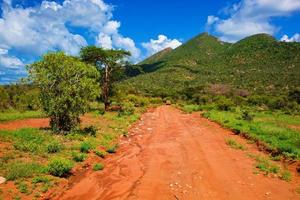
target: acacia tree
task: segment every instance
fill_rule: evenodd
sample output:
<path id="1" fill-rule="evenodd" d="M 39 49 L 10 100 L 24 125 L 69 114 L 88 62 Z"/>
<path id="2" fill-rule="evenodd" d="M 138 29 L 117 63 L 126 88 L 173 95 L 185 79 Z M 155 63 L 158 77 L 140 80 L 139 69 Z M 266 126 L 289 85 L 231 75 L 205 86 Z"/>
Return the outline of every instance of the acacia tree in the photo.
<path id="1" fill-rule="evenodd" d="M 88 107 L 88 102 L 96 98 L 98 85 L 96 79 L 99 73 L 96 69 L 82 62 L 77 58 L 65 55 L 62 51 L 57 53 L 50 53 L 43 56 L 41 60 L 28 66 L 29 76 L 30 80 L 40 88 L 40 98 L 43 109 L 50 118 L 50 125 L 53 131 L 70 131 L 79 124 L 79 116 L 87 111 Z"/>
<path id="2" fill-rule="evenodd" d="M 89 46 L 82 48 L 80 54 L 80 58 L 86 63 L 94 65 L 100 71 L 101 77 L 101 91 L 102 99 L 104 103 L 106 111 L 109 107 L 110 103 L 109 98 L 114 80 L 113 75 L 122 64 L 126 56 L 130 56 L 130 52 L 122 50 L 105 50 L 105 49 L 94 46 Z"/>

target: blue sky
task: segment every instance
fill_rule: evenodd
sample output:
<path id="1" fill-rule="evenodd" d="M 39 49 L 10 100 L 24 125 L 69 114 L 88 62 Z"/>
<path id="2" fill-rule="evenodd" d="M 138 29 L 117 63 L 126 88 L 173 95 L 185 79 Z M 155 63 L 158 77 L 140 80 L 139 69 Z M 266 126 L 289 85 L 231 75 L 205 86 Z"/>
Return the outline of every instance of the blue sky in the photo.
<path id="1" fill-rule="evenodd" d="M 0 0 L 0 84 L 5 84 L 17 81 L 21 77 L 26 76 L 25 65 L 38 60 L 41 55 L 49 51 L 62 50 L 72 55 L 77 55 L 81 47 L 89 44 L 100 46 L 104 48 L 122 48 L 132 52 L 131 62 L 137 62 L 167 47 L 175 48 L 194 36 L 205 31 L 225 41 L 234 42 L 247 36 L 258 33 L 268 33 L 279 39 L 287 42 L 294 41 L 300 41 L 300 0 L 219 0 L 211 1 L 189 0 L 86 0 L 59 0 L 55 1 L 31 0 Z"/>

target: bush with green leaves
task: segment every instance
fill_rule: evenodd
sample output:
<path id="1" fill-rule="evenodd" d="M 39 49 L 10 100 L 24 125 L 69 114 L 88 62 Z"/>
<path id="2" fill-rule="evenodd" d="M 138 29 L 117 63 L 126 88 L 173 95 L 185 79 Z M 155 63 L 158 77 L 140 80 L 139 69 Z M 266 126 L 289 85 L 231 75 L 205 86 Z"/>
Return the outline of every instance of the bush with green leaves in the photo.
<path id="1" fill-rule="evenodd" d="M 93 166 L 93 170 L 96 171 L 103 170 L 104 169 L 104 165 L 101 163 L 97 163 Z"/>
<path id="2" fill-rule="evenodd" d="M 50 142 L 47 146 L 47 152 L 50 153 L 56 153 L 60 151 L 61 151 L 62 147 L 62 145 L 57 141 L 54 141 Z"/>
<path id="3" fill-rule="evenodd" d="M 95 153 L 96 155 L 102 158 L 106 158 L 105 157 L 107 154 L 105 151 L 101 150 L 96 150 Z"/>
<path id="4" fill-rule="evenodd" d="M 87 155 L 83 153 L 81 153 L 73 152 L 72 155 L 73 160 L 76 162 L 82 162 L 86 159 Z"/>
<path id="5" fill-rule="evenodd" d="M 85 127 L 83 130 L 83 131 L 86 135 L 90 135 L 94 137 L 96 136 L 97 132 L 97 128 L 94 126 L 88 126 L 89 127 Z"/>
<path id="6" fill-rule="evenodd" d="M 93 67 L 82 62 L 77 58 L 65 55 L 62 51 L 55 53 L 49 53 L 43 56 L 41 60 L 28 66 L 28 70 L 30 75 L 30 80 L 40 88 L 40 97 L 42 106 L 45 112 L 50 118 L 50 122 L 51 128 L 55 131 L 70 131 L 79 124 L 79 116 L 85 113 L 88 108 L 88 103 L 90 100 L 94 100 L 97 95 L 97 90 L 99 87 L 97 83 L 97 79 L 99 76 L 99 72 Z"/>
<path id="7" fill-rule="evenodd" d="M 91 143 L 87 141 L 85 141 L 81 143 L 80 146 L 80 151 L 83 153 L 88 153 L 93 147 Z"/>
<path id="8" fill-rule="evenodd" d="M 218 109 L 224 111 L 229 111 L 234 105 L 234 104 L 231 99 L 221 96 L 221 98 L 220 96 L 216 102 Z"/>
<path id="9" fill-rule="evenodd" d="M 69 174 L 73 166 L 73 163 L 70 161 L 64 158 L 57 157 L 52 159 L 51 159 L 48 165 L 48 171 L 51 175 L 59 177 L 63 177 Z"/>

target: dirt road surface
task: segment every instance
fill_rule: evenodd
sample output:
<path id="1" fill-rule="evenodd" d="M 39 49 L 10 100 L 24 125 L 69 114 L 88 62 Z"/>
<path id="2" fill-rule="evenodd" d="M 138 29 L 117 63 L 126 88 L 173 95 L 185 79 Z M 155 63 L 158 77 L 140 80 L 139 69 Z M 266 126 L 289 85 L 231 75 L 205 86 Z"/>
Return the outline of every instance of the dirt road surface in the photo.
<path id="1" fill-rule="evenodd" d="M 106 168 L 100 172 L 89 172 L 76 178 L 68 190 L 63 193 L 57 199 L 70 200 L 96 199 L 105 200 L 175 200 L 251 200 L 270 199 L 277 200 L 300 199 L 296 191 L 297 181 L 287 182 L 275 178 L 254 174 L 254 161 L 245 155 L 245 152 L 229 148 L 225 143 L 225 138 L 234 137 L 230 131 L 225 130 L 218 125 L 203 118 L 198 114 L 183 114 L 178 110 L 169 106 L 163 106 L 143 115 L 140 121 L 131 128 L 128 138 L 122 140 L 120 148 L 116 155 L 110 156 L 106 161 Z M 249 151 L 259 152 L 251 147 Z"/>
<path id="2" fill-rule="evenodd" d="M 6 122 L 0 123 L 0 130 L 15 130 L 25 128 L 45 128 L 49 127 L 49 119 L 45 118 L 31 118 L 33 119 L 28 119 L 18 120 Z"/>

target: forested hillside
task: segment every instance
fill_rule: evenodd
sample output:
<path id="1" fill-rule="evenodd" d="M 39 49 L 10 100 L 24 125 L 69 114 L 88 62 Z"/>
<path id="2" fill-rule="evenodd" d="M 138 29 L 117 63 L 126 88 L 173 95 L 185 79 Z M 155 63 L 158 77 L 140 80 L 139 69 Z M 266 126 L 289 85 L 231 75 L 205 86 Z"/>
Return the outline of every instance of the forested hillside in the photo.
<path id="1" fill-rule="evenodd" d="M 129 79 L 121 83 L 120 87 L 130 91 L 139 93 L 162 96 L 164 97 L 169 96 L 179 98 L 184 98 L 201 93 L 205 90 L 209 90 L 213 87 L 219 87 L 231 90 L 244 90 L 253 94 L 261 94 L 284 95 L 300 86 L 300 43 L 293 42 L 293 43 L 280 42 L 271 36 L 264 34 L 260 34 L 248 37 L 234 44 L 223 42 L 217 38 L 203 33 L 174 50 L 167 49 L 147 59 L 139 64 L 145 74 Z"/>

